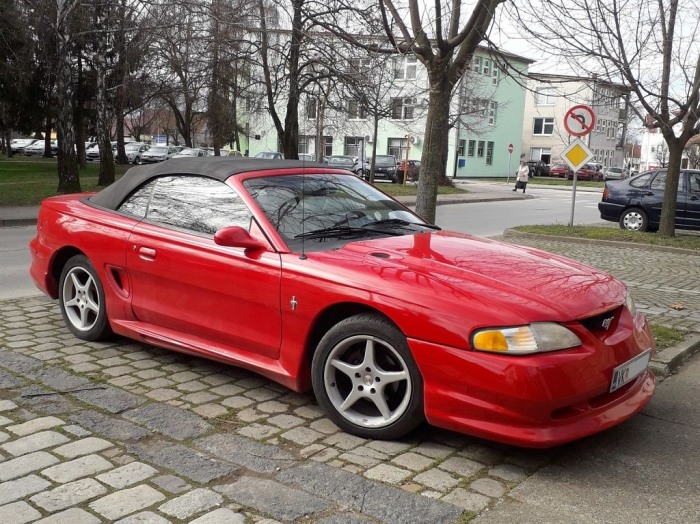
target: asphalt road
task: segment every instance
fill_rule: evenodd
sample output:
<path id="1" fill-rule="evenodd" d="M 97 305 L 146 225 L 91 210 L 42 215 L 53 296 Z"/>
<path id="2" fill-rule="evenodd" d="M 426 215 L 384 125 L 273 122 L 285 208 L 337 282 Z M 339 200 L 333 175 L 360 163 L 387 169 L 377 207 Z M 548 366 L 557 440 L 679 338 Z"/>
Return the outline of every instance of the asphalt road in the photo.
<path id="1" fill-rule="evenodd" d="M 437 224 L 444 228 L 483 237 L 491 237 L 501 235 L 505 229 L 521 225 L 542 224 L 568 224 L 571 216 L 571 192 L 545 188 L 540 188 L 533 185 L 528 187 L 527 192 L 532 198 L 526 200 L 479 202 L 438 206 L 436 220 Z M 597 206 L 601 198 L 601 193 L 577 192 L 574 216 L 574 224 L 589 224 L 601 222 Z"/>

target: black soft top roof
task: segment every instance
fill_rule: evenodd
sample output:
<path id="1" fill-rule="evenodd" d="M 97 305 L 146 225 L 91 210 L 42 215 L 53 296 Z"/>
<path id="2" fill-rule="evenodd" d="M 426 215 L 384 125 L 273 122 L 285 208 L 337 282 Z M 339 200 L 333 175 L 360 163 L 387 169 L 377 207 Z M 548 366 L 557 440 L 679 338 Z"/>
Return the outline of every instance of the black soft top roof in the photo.
<path id="1" fill-rule="evenodd" d="M 194 175 L 205 176 L 223 181 L 234 175 L 254 171 L 309 168 L 328 169 L 325 164 L 296 160 L 289 160 L 230 157 L 199 157 L 195 158 L 175 158 L 156 164 L 140 166 L 129 169 L 124 176 L 95 195 L 89 198 L 89 202 L 93 205 L 109 209 L 116 209 L 122 201 L 138 187 L 149 180 L 157 177 L 171 175 Z"/>

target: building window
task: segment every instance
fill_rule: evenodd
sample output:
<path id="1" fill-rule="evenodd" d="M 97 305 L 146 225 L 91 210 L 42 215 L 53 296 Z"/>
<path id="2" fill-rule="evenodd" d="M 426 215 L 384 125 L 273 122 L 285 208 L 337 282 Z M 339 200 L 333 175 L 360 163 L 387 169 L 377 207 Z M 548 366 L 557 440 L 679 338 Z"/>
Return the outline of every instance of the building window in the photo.
<path id="1" fill-rule="evenodd" d="M 394 79 L 416 79 L 417 63 L 417 57 L 414 55 L 407 55 L 403 57 L 394 59 L 393 63 L 394 67 Z"/>
<path id="2" fill-rule="evenodd" d="M 499 77 L 500 73 L 499 70 L 499 66 L 498 68 L 494 62 L 494 66 L 492 69 L 492 85 L 497 85 L 499 81 Z"/>
<path id="3" fill-rule="evenodd" d="M 324 136 L 323 139 L 323 153 L 324 157 L 328 157 L 333 155 L 333 137 L 331 136 Z"/>
<path id="4" fill-rule="evenodd" d="M 475 149 L 476 141 L 474 140 L 469 140 L 468 143 L 468 149 L 467 156 L 472 157 L 473 157 L 475 153 Z"/>
<path id="5" fill-rule="evenodd" d="M 480 73 L 481 71 L 482 61 L 482 57 L 473 57 L 472 62 L 472 70 L 476 73 Z"/>
<path id="6" fill-rule="evenodd" d="M 350 156 L 360 157 L 365 156 L 360 154 L 361 148 L 364 142 L 364 137 L 345 137 L 344 150 L 344 154 Z"/>
<path id="7" fill-rule="evenodd" d="M 551 161 L 551 148 L 530 148 L 530 160 L 541 161 L 548 165 Z"/>
<path id="8" fill-rule="evenodd" d="M 405 157 L 407 142 L 407 138 L 388 138 L 388 150 L 387 154 L 392 155 L 399 161 Z"/>
<path id="9" fill-rule="evenodd" d="M 458 149 L 457 156 L 462 156 L 462 158 L 465 154 L 466 142 L 465 140 L 459 140 L 459 145 Z"/>
<path id="10" fill-rule="evenodd" d="M 535 118 L 533 126 L 533 135 L 551 136 L 553 134 L 554 126 L 554 118 L 552 117 L 550 118 Z"/>
<path id="11" fill-rule="evenodd" d="M 366 108 L 357 101 L 359 100 L 350 99 L 352 100 L 348 100 L 348 118 L 351 120 L 366 120 Z"/>
<path id="12" fill-rule="evenodd" d="M 371 61 L 367 58 L 356 58 L 349 61 L 350 67 L 349 73 L 354 74 L 366 74 L 370 72 L 371 66 Z"/>
<path id="13" fill-rule="evenodd" d="M 391 98 L 392 110 L 392 118 L 399 120 L 406 120 L 414 118 L 414 109 L 416 102 L 416 98 Z"/>
<path id="14" fill-rule="evenodd" d="M 498 103 L 494 101 L 490 101 L 488 105 L 487 114 L 487 118 L 488 122 L 490 125 L 494 125 L 496 121 L 497 104 Z"/>
<path id="15" fill-rule="evenodd" d="M 486 156 L 485 163 L 490 166 L 493 162 L 493 158 L 494 142 L 490 141 L 488 142 L 487 143 Z"/>
<path id="16" fill-rule="evenodd" d="M 556 89 L 552 87 L 541 87 L 536 89 L 535 98 L 535 105 L 539 106 L 552 105 L 556 105 Z"/>
<path id="17" fill-rule="evenodd" d="M 309 146 L 310 142 L 312 142 L 315 137 L 312 137 L 304 135 L 300 135 L 298 143 L 298 153 L 303 154 L 309 154 Z"/>
<path id="18" fill-rule="evenodd" d="M 318 99 L 314 98 L 308 98 L 307 101 L 306 107 L 307 119 L 316 119 L 317 117 L 318 103 Z"/>
<path id="19" fill-rule="evenodd" d="M 490 76 L 491 74 L 491 61 L 488 59 L 484 59 L 482 63 L 482 74 L 486 76 Z"/>
<path id="20" fill-rule="evenodd" d="M 483 157 L 484 155 L 484 148 L 485 142 L 483 141 L 478 141 L 477 150 L 477 156 L 479 157 Z"/>

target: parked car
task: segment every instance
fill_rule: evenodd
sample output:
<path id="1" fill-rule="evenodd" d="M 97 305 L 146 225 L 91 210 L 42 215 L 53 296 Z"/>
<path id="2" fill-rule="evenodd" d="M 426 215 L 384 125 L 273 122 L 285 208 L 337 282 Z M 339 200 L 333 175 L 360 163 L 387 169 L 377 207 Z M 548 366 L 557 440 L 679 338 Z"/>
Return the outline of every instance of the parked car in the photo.
<path id="1" fill-rule="evenodd" d="M 362 167 L 362 165 L 357 157 L 342 155 L 332 155 L 326 159 L 326 163 L 331 167 L 336 167 L 349 170 L 357 175 L 357 176 L 364 177 L 366 172 Z"/>
<path id="2" fill-rule="evenodd" d="M 611 166 L 604 170 L 604 180 L 620 180 L 625 178 L 625 171 L 620 167 L 615 167 Z"/>
<path id="3" fill-rule="evenodd" d="M 200 157 L 207 156 L 205 151 L 201 149 L 197 148 L 185 148 L 179 152 L 174 154 L 172 158 L 195 157 Z"/>
<path id="4" fill-rule="evenodd" d="M 308 162 L 315 162 L 316 158 L 314 154 L 308 154 L 300 153 L 298 156 L 300 160 Z"/>
<path id="5" fill-rule="evenodd" d="M 653 231 L 658 230 L 665 190 L 666 168 L 646 172 L 625 180 L 606 182 L 602 200 L 598 205 L 602 220 L 618 222 L 621 228 L 632 231 Z M 700 230 L 700 170 L 681 170 L 676 204 L 675 227 L 679 229 Z"/>
<path id="6" fill-rule="evenodd" d="M 155 163 L 164 161 L 170 159 L 182 149 L 176 146 L 158 145 L 150 148 L 141 155 L 141 159 L 142 163 Z"/>
<path id="7" fill-rule="evenodd" d="M 134 164 L 142 164 L 142 154 L 148 150 L 148 145 L 144 143 L 140 142 L 130 142 L 125 144 L 125 152 L 128 162 Z"/>
<path id="8" fill-rule="evenodd" d="M 419 178 L 421 161 L 417 160 L 410 160 L 406 161 L 404 158 L 400 163 L 398 167 L 398 174 L 399 182 L 403 182 L 406 171 L 408 174 L 408 181 L 415 181 Z"/>
<path id="9" fill-rule="evenodd" d="M 98 143 L 94 143 L 94 145 L 86 149 L 86 160 L 91 161 L 99 161 L 100 157 L 100 148 Z M 116 155 L 117 142 L 112 140 L 111 145 L 113 155 Z"/>
<path id="10" fill-rule="evenodd" d="M 375 160 L 375 171 L 374 176 L 375 180 L 390 180 L 393 184 L 398 182 L 396 158 L 392 155 L 376 155 Z"/>
<path id="11" fill-rule="evenodd" d="M 577 180 L 599 181 L 603 180 L 603 175 L 601 171 L 603 165 L 592 163 L 587 163 L 577 171 Z"/>
<path id="12" fill-rule="evenodd" d="M 58 302 L 65 324 L 75 337 L 93 342 L 113 333 L 253 370 L 296 391 L 313 390 L 324 413 L 344 431 L 365 438 L 397 439 L 424 422 L 479 437 L 521 446 L 547 447 L 578 439 L 619 424 L 644 408 L 654 393 L 654 377 L 648 366 L 655 342 L 645 317 L 636 310 L 625 284 L 604 272 L 565 258 L 514 245 L 441 230 L 373 186 L 346 171 L 296 161 L 216 158 L 172 160 L 157 166 L 139 166 L 97 194 L 62 195 L 44 200 L 39 211 L 37 235 L 30 243 L 31 275 L 38 287 Z"/>
<path id="13" fill-rule="evenodd" d="M 35 139 L 13 139 L 10 144 L 10 148 L 13 154 L 24 154 L 25 148 L 33 144 L 38 140 Z"/>
<path id="14" fill-rule="evenodd" d="M 266 152 L 260 152 L 255 155 L 255 158 L 266 159 L 284 159 L 284 154 L 280 152 L 276 152 L 268 151 Z"/>
<path id="15" fill-rule="evenodd" d="M 563 178 L 567 180 L 573 178 L 573 172 L 567 164 L 563 163 L 557 163 L 552 165 L 550 169 L 550 176 L 554 177 L 555 176 Z"/>
<path id="16" fill-rule="evenodd" d="M 538 160 L 530 160 L 526 162 L 530 170 L 529 177 L 546 176 L 550 176 L 550 167 L 545 162 Z"/>
<path id="17" fill-rule="evenodd" d="M 24 154 L 27 156 L 43 156 L 45 152 L 45 139 L 41 139 L 35 141 L 31 144 L 24 148 Z M 58 146 L 57 141 L 50 141 L 50 147 L 51 155 L 57 155 L 58 150 Z"/>
<path id="18" fill-rule="evenodd" d="M 232 156 L 233 157 L 244 157 L 238 150 L 234 150 L 226 148 L 221 148 L 219 151 L 219 156 L 222 157 Z M 213 147 L 206 147 L 208 148 L 203 148 L 204 156 L 215 156 L 215 152 Z"/>

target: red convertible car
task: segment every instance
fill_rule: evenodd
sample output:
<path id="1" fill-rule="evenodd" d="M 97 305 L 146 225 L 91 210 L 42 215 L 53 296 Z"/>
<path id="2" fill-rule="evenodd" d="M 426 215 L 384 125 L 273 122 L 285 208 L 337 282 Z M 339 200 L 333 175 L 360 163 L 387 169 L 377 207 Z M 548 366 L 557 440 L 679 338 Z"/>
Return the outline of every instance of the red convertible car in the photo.
<path id="1" fill-rule="evenodd" d="M 344 431 L 367 438 L 394 439 L 411 431 L 422 421 L 475 436 L 521 446 L 542 447 L 557 445 L 612 427 L 639 412 L 652 397 L 656 381 L 647 366 L 655 344 L 645 317 L 636 310 L 625 286 L 610 275 L 556 255 L 439 229 L 352 173 L 311 162 L 215 157 L 173 160 L 134 168 L 100 193 L 51 197 L 41 205 L 36 238 L 31 241 L 31 274 L 38 287 L 58 301 L 67 326 L 80 339 L 95 340 L 117 334 L 148 343 L 250 369 L 298 391 L 313 390 L 323 411 Z"/>

